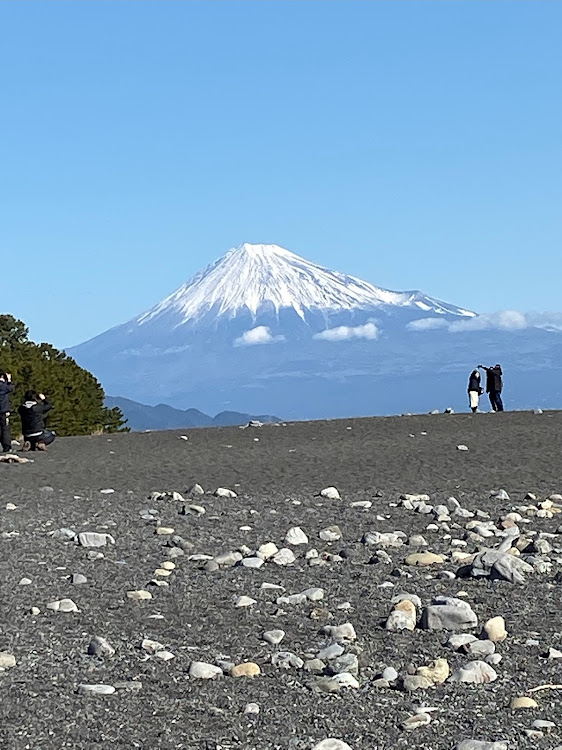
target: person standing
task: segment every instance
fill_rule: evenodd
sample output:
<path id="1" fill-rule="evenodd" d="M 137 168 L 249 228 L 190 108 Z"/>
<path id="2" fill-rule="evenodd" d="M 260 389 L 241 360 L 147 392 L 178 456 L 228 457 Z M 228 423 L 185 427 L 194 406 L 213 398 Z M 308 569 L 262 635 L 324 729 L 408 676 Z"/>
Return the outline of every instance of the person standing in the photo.
<path id="1" fill-rule="evenodd" d="M 46 429 L 44 419 L 47 412 L 51 410 L 52 405 L 44 394 L 29 390 L 25 393 L 24 401 L 17 410 L 21 419 L 24 442 L 23 450 L 26 451 L 32 450 L 45 451 L 48 445 L 52 443 L 55 439 L 55 433 Z"/>
<path id="2" fill-rule="evenodd" d="M 472 413 L 477 413 L 479 402 L 479 398 L 483 391 L 481 384 L 481 375 L 478 369 L 474 369 L 471 373 L 469 377 L 468 387 L 469 403 Z"/>
<path id="3" fill-rule="evenodd" d="M 13 392 L 14 386 L 11 380 L 11 374 L 0 371 L 0 442 L 4 453 L 11 452 L 11 432 L 9 422 L 10 407 L 9 398 L 9 394 Z"/>
<path id="4" fill-rule="evenodd" d="M 503 384 L 503 374 L 500 364 L 497 364 L 492 367 L 487 367 L 482 365 L 478 366 L 486 371 L 486 390 L 488 394 L 493 411 L 504 411 L 504 407 L 501 395 Z"/>

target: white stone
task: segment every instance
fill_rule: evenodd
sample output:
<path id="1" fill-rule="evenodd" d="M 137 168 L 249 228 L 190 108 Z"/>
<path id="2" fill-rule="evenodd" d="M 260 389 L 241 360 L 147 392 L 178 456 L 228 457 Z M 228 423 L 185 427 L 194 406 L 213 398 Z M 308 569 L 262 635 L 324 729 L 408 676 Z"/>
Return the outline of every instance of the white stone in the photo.
<path id="1" fill-rule="evenodd" d="M 133 591 L 127 591 L 127 598 L 138 601 L 152 599 L 152 594 L 145 590 L 137 590 Z"/>
<path id="2" fill-rule="evenodd" d="M 0 651 L 0 671 L 3 671 L 12 668 L 16 665 L 16 660 L 14 656 L 8 652 L 4 651 Z"/>
<path id="3" fill-rule="evenodd" d="M 449 680 L 455 682 L 463 682 L 477 684 L 487 683 L 495 681 L 498 675 L 492 667 L 484 661 L 476 660 L 468 663 L 454 671 Z"/>
<path id="4" fill-rule="evenodd" d="M 71 599 L 66 598 L 51 602 L 46 605 L 48 609 L 50 609 L 56 612 L 63 612 L 67 613 L 74 612 L 78 612 L 78 608 L 76 604 Z"/>
<path id="5" fill-rule="evenodd" d="M 273 556 L 273 562 L 280 566 L 286 566 L 292 564 L 296 559 L 294 554 L 291 549 L 286 548 L 282 548 L 278 553 Z"/>
<path id="6" fill-rule="evenodd" d="M 337 488 L 331 486 L 321 490 L 320 495 L 326 499 L 335 500 L 340 500 L 341 498 Z"/>
<path id="7" fill-rule="evenodd" d="M 324 529 L 319 532 L 319 536 L 321 540 L 328 542 L 339 541 L 342 537 L 342 533 L 340 529 L 337 525 L 333 525 Z"/>
<path id="8" fill-rule="evenodd" d="M 205 679 L 211 679 L 223 675 L 223 670 L 218 666 L 208 663 L 198 661 L 194 661 L 190 663 L 189 674 L 190 678 Z"/>
<path id="9" fill-rule="evenodd" d="M 214 493 L 216 497 L 231 498 L 236 498 L 237 494 L 233 491 L 227 488 L 224 488 L 220 487 L 215 490 L 215 493 Z"/>
<path id="10" fill-rule="evenodd" d="M 321 741 L 314 746 L 312 750 L 352 750 L 352 748 L 345 742 L 341 740 L 333 738 L 328 738 Z"/>
<path id="11" fill-rule="evenodd" d="M 360 687 L 360 683 L 358 681 L 351 673 L 347 672 L 343 672 L 335 675 L 332 679 L 333 682 L 338 683 L 342 687 L 346 687 L 354 689 L 358 689 Z"/>
<path id="12" fill-rule="evenodd" d="M 397 671 L 392 667 L 387 667 L 382 673 L 382 678 L 389 682 L 392 682 L 398 679 L 399 675 Z"/>
<path id="13" fill-rule="evenodd" d="M 285 542 L 288 544 L 295 545 L 308 544 L 308 538 L 304 532 L 300 527 L 291 527 L 288 531 L 285 537 Z"/>
<path id="14" fill-rule="evenodd" d="M 97 695 L 109 695 L 114 694 L 116 690 L 114 686 L 102 684 L 80 684 L 78 687 L 78 693 L 82 695 L 94 694 Z"/>
<path id="15" fill-rule="evenodd" d="M 168 651 L 164 650 L 156 652 L 155 657 L 163 661 L 167 661 L 172 659 L 176 657 L 175 656 L 174 654 Z"/>
<path id="16" fill-rule="evenodd" d="M 239 608 L 242 607 L 248 607 L 253 605 L 257 603 L 256 600 L 248 596 L 244 596 L 235 597 L 235 606 Z"/>
<path id="17" fill-rule="evenodd" d="M 272 630 L 263 632 L 263 639 L 271 645 L 278 645 L 282 641 L 285 636 L 285 631 L 281 629 L 276 629 Z"/>
<path id="18" fill-rule="evenodd" d="M 417 713 L 405 720 L 402 724 L 402 728 L 406 730 L 413 730 L 419 728 L 419 727 L 428 725 L 431 721 L 431 717 L 430 714 L 421 712 L 423 713 Z"/>
<path id="19" fill-rule="evenodd" d="M 279 550 L 275 543 L 271 542 L 268 542 L 261 545 L 258 549 L 258 553 L 266 560 L 267 560 L 276 555 Z"/>
<path id="20" fill-rule="evenodd" d="M 354 627 L 351 623 L 347 622 L 338 626 L 325 626 L 323 631 L 339 642 L 352 641 L 356 639 L 356 633 Z"/>
<path id="21" fill-rule="evenodd" d="M 141 643 L 141 648 L 145 651 L 151 654 L 155 654 L 160 651 L 164 650 L 164 645 L 159 642 L 155 640 L 144 638 Z"/>

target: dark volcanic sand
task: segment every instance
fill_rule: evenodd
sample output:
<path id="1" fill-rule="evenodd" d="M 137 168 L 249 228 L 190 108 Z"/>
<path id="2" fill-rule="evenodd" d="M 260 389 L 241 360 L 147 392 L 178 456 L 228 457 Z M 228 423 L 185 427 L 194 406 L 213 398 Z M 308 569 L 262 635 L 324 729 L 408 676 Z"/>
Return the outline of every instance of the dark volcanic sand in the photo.
<path id="1" fill-rule="evenodd" d="M 47 454 L 31 454 L 33 465 L 0 465 L 0 649 L 14 654 L 18 665 L 0 675 L 0 749 L 54 750 L 112 747 L 148 750 L 241 748 L 310 750 L 317 741 L 329 736 L 346 740 L 354 750 L 403 747 L 452 748 L 460 739 L 510 740 L 510 747 L 554 748 L 562 742 L 562 690 L 535 693 L 540 708 L 511 712 L 508 702 L 537 684 L 562 682 L 562 661 L 540 656 L 551 646 L 562 650 L 561 584 L 554 579 L 562 567 L 556 562 L 550 574 L 530 576 L 525 586 L 471 579 L 439 580 L 436 569 L 408 568 L 402 563 L 412 548 L 388 549 L 393 565 L 367 563 L 374 551 L 359 543 L 365 530 L 423 532 L 434 552 L 450 551 L 441 534 L 424 531 L 433 518 L 390 506 L 404 493 L 428 493 L 435 504 L 454 494 L 464 508 L 487 510 L 495 521 L 533 491 L 540 500 L 562 490 L 560 447 L 562 413 L 506 413 L 494 415 L 423 416 L 301 423 L 257 429 L 221 428 L 187 431 L 188 442 L 174 432 L 59 439 Z M 482 623 L 495 614 L 505 616 L 509 638 L 496 649 L 503 657 L 496 682 L 484 685 L 447 684 L 414 693 L 372 686 L 373 679 L 389 664 L 402 673 L 409 664 L 420 666 L 441 655 L 455 668 L 471 659 L 444 646 L 450 632 L 388 633 L 381 626 L 391 610 L 390 598 L 401 591 L 418 594 L 426 604 L 434 595 L 464 592 Z M 168 557 L 167 537 L 154 535 L 155 523 L 140 519 L 141 510 L 156 507 L 162 523 L 195 545 L 192 552 L 212 554 L 273 541 L 281 548 L 287 529 L 299 524 L 309 536 L 309 545 L 294 548 L 298 561 L 288 569 L 267 562 L 259 571 L 237 567 L 207 574 L 198 563 L 179 558 L 168 588 L 151 588 L 153 600 L 139 603 L 126 599 L 127 590 L 146 588 L 156 567 Z M 360 688 L 333 695 L 316 694 L 307 687 L 312 677 L 301 670 L 277 670 L 267 662 L 275 649 L 259 640 L 264 629 L 283 628 L 287 635 L 279 648 L 313 656 L 325 642 L 323 624 L 354 623 L 361 649 Z M 255 679 L 192 680 L 186 675 L 191 659 L 212 662 L 225 657 L 234 662 L 256 660 L 263 674 Z M 146 500 L 151 490 L 184 492 L 195 481 L 211 492 L 220 486 L 237 490 L 237 499 L 195 498 L 208 512 L 201 517 L 179 515 L 180 503 Z M 316 585 L 325 589 L 324 607 L 334 616 L 330 621 L 309 618 L 315 604 L 276 607 L 276 592 L 259 592 L 262 581 L 285 585 L 288 595 Z M 116 540 L 101 560 L 91 561 L 83 548 L 52 539 L 47 533 L 60 527 L 112 533 Z M 75 694 L 78 683 L 114 683 L 121 680 L 140 680 L 141 690 L 87 698 Z M 324 567 L 308 565 L 303 555 L 312 546 L 322 551 L 354 550 L 353 558 Z M 399 726 L 421 702 L 438 708 L 430 725 L 408 733 Z M 167 662 L 146 658 L 139 646 L 143 637 L 158 639 L 177 657 Z M 105 636 L 118 652 L 104 661 L 85 653 L 93 635 Z M 535 718 L 555 720 L 559 727 L 538 741 L 523 735 Z M 79 614 L 52 613 L 45 604 L 64 597 L 75 600 Z M 562 523 L 562 516 L 532 520 L 526 528 L 555 533 Z M 318 531 L 333 523 L 341 527 L 344 541 L 328 544 L 318 539 Z M 235 609 L 231 600 L 242 593 L 259 600 L 251 609 Z M 314 494 L 332 484 L 340 490 L 342 501 L 323 500 Z M 253 725 L 242 713 L 251 700 L 260 705 L 259 719 Z M 512 503 L 488 498 L 490 489 L 507 489 Z M 78 571 L 88 577 L 86 585 L 74 586 L 65 577 Z M 369 511 L 349 507 L 352 500 L 373 500 Z M 411 573 L 412 579 L 391 576 L 394 565 Z M 347 600 L 354 608 L 347 613 L 336 608 Z M 33 580 L 30 586 L 17 585 L 24 575 Z M 383 581 L 393 581 L 395 588 L 378 588 Z M 39 616 L 30 615 L 32 605 L 42 610 Z M 539 640 L 539 646 L 525 645 L 528 638 Z M 99 494 L 103 488 L 114 488 L 113 495 Z M 455 450 L 463 442 L 470 451 Z M 18 509 L 4 510 L 8 501 Z M 461 539 L 465 530 L 452 530 Z"/>

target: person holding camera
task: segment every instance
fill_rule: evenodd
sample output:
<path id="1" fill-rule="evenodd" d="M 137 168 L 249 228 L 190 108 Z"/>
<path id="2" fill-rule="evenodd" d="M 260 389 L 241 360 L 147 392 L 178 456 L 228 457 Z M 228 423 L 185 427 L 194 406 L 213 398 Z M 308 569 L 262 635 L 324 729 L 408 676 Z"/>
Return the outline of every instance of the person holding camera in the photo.
<path id="1" fill-rule="evenodd" d="M 4 453 L 11 452 L 11 432 L 9 422 L 10 407 L 9 396 L 14 390 L 14 386 L 11 380 L 11 374 L 6 372 L 0 371 L 0 442 Z"/>
<path id="2" fill-rule="evenodd" d="M 24 441 L 23 450 L 26 451 L 32 450 L 45 451 L 50 444 L 55 440 L 55 433 L 45 428 L 45 415 L 51 410 L 52 405 L 43 393 L 39 393 L 29 390 L 25 393 L 24 401 L 20 406 L 18 410 L 21 419 Z"/>
<path id="3" fill-rule="evenodd" d="M 485 370 L 486 374 L 486 388 L 492 408 L 494 412 L 504 411 L 504 406 L 501 395 L 503 384 L 503 372 L 500 364 L 497 364 L 492 367 L 480 365 L 478 367 Z"/>

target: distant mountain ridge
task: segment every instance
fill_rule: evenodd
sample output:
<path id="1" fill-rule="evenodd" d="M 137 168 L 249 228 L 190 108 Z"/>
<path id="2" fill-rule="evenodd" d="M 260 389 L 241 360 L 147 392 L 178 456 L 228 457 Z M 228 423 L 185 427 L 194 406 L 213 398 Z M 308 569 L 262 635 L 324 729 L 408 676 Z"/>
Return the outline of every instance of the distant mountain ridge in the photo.
<path id="1" fill-rule="evenodd" d="M 184 410 L 175 408 L 165 404 L 154 406 L 145 405 L 126 398 L 106 396 L 105 403 L 110 408 L 119 407 L 128 421 L 127 426 L 134 431 L 177 429 L 219 426 L 236 426 L 246 424 L 251 420 L 257 420 L 263 423 L 272 423 L 281 422 L 280 418 L 270 415 L 252 415 L 234 411 L 224 411 L 212 417 L 194 408 Z"/>

